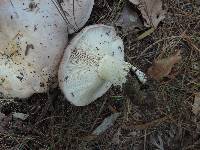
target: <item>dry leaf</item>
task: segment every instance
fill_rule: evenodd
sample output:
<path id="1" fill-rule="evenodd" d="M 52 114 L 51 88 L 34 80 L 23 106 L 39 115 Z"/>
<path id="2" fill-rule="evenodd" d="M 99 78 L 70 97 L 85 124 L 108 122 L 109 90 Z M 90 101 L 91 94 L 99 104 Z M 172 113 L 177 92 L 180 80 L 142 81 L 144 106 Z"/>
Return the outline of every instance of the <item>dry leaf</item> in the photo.
<path id="1" fill-rule="evenodd" d="M 103 120 L 103 122 L 94 130 L 92 134 L 95 135 L 99 135 L 106 131 L 106 130 L 112 126 L 113 126 L 114 123 L 120 115 L 120 113 L 115 113 L 111 115 Z"/>
<path id="2" fill-rule="evenodd" d="M 164 77 L 168 76 L 171 71 L 172 67 L 182 59 L 181 55 L 181 51 L 179 49 L 175 54 L 166 58 L 160 59 L 155 60 L 153 64 L 148 70 L 148 74 L 154 79 L 159 80 L 163 78 Z"/>
<path id="3" fill-rule="evenodd" d="M 195 94 L 194 103 L 192 106 L 192 112 L 196 115 L 198 115 L 200 111 L 200 93 L 196 93 L 198 94 Z"/>
<path id="4" fill-rule="evenodd" d="M 163 20 L 165 17 L 166 12 L 167 11 L 163 10 L 162 5 L 162 1 L 160 0 L 128 0 L 131 2 L 135 5 L 137 6 L 137 7 L 140 11 L 145 21 L 145 26 L 148 27 L 152 26 L 152 27 L 156 28 L 158 26 L 159 22 Z"/>
<path id="5" fill-rule="evenodd" d="M 143 27 L 143 25 L 140 19 L 138 14 L 133 10 L 131 6 L 127 5 L 125 5 L 123 9 L 119 18 L 115 24 L 117 25 L 115 26 L 119 26 L 122 27 L 123 30 L 127 32 L 127 31 L 131 31 L 136 30 L 136 28 L 142 29 Z"/>

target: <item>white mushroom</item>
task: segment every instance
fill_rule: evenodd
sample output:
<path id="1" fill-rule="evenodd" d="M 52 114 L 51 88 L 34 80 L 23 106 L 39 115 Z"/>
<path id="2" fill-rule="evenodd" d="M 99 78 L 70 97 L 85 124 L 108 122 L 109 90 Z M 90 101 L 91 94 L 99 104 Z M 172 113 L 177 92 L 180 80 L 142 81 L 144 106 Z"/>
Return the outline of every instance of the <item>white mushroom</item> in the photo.
<path id="1" fill-rule="evenodd" d="M 31 96 L 34 93 L 39 93 L 46 92 L 49 86 L 57 75 L 58 67 L 63 51 L 67 44 L 68 28 L 73 32 L 74 26 L 78 24 L 78 28 L 82 27 L 89 17 L 93 4 L 93 0 L 82 1 L 64 0 L 65 4 L 64 10 L 67 15 L 68 13 L 69 24 L 67 24 L 61 13 L 61 7 L 57 7 L 53 1 L 47 0 L 14 0 L 10 1 L 6 0 L 1 0 L 0 3 L 0 92 L 6 97 L 16 97 L 23 98 Z M 71 17 L 71 15 L 79 15 L 77 16 Z M 78 7 L 78 4 L 83 5 Z"/>
<path id="2" fill-rule="evenodd" d="M 82 27 L 88 19 L 94 3 L 94 0 L 65 0 L 61 1 L 57 0 L 1 0 L 0 3 L 0 92 L 6 97 L 12 97 L 25 98 L 30 96 L 34 93 L 39 93 L 46 92 L 51 84 L 57 76 L 58 66 L 68 41 L 68 32 L 72 33 Z"/>
<path id="3" fill-rule="evenodd" d="M 124 61 L 124 47 L 121 38 L 117 36 L 115 31 L 113 27 L 102 25 L 93 25 L 87 27 L 80 32 L 71 42 L 65 51 L 64 57 L 61 62 L 58 74 L 59 82 L 60 87 L 63 92 L 68 100 L 72 103 L 77 106 L 83 106 L 88 104 L 95 100 L 102 95 L 110 88 L 112 84 L 122 86 L 122 84 L 126 82 L 126 76 L 131 68 L 132 65 Z M 135 67 L 133 71 L 138 72 Z"/>
<path id="4" fill-rule="evenodd" d="M 53 78 L 57 75 L 58 65 L 63 54 L 64 48 L 66 47 L 68 34 L 66 23 L 60 15 L 55 6 L 51 1 L 47 0 L 14 0 L 10 1 L 6 0 L 1 0 L 0 3 L 0 91 L 4 96 L 9 97 L 16 97 L 23 98 L 31 96 L 33 93 L 37 93 L 46 92 L 50 83 L 51 83 Z"/>

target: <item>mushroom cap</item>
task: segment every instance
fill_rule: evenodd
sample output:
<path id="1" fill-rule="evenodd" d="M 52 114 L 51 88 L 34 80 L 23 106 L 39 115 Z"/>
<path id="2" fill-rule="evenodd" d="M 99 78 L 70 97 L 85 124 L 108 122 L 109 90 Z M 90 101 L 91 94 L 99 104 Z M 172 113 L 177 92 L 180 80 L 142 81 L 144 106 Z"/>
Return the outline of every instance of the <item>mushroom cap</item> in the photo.
<path id="1" fill-rule="evenodd" d="M 52 1 L 46 0 L 14 0 L 10 1 L 6 0 L 1 0 L 0 3 L 0 92 L 4 94 L 4 96 L 11 97 L 16 97 L 23 98 L 31 96 L 34 93 L 39 93 L 46 92 L 53 79 L 57 74 L 58 66 L 64 50 L 67 44 L 68 36 L 68 30 L 65 22 L 60 15 Z"/>
<path id="2" fill-rule="evenodd" d="M 88 104 L 100 97 L 110 88 L 112 84 L 116 85 L 120 85 L 125 82 L 124 76 L 126 76 L 129 69 L 128 63 L 124 62 L 124 47 L 121 38 L 117 36 L 114 28 L 109 26 L 103 25 L 92 25 L 85 28 L 78 34 L 75 37 L 70 43 L 66 50 L 61 62 L 59 69 L 58 75 L 59 81 L 59 85 L 68 100 L 73 104 L 77 106 L 83 106 Z M 120 78 L 123 77 L 123 79 Z"/>
<path id="3" fill-rule="evenodd" d="M 61 4 L 62 7 L 65 12 L 65 15 L 69 23 L 69 31 L 68 31 L 70 34 L 75 32 L 79 30 L 79 29 L 83 27 L 88 20 L 92 11 L 94 3 L 94 0 L 63 0 Z"/>

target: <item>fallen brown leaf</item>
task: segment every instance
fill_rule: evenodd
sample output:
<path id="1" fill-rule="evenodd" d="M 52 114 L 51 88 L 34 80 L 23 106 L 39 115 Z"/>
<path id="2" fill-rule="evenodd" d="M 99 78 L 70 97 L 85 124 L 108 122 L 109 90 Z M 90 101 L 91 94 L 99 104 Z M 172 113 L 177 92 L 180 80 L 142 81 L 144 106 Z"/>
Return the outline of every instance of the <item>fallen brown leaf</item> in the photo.
<path id="1" fill-rule="evenodd" d="M 200 93 L 196 93 L 198 94 L 195 94 L 194 102 L 192 106 L 192 112 L 196 115 L 198 115 L 200 111 Z"/>
<path id="2" fill-rule="evenodd" d="M 163 10 L 162 5 L 162 1 L 160 0 L 128 0 L 132 3 L 137 6 L 137 7 L 140 11 L 145 21 L 145 24 L 143 24 L 147 27 L 151 27 L 149 26 L 156 28 L 158 26 L 159 22 L 163 20 L 165 17 L 166 12 L 167 11 Z"/>
<path id="3" fill-rule="evenodd" d="M 164 77 L 168 76 L 170 74 L 171 70 L 175 64 L 179 62 L 182 58 L 181 56 L 181 52 L 179 49 L 175 54 L 166 58 L 160 59 L 155 60 L 152 66 L 148 69 L 148 73 L 153 79 L 158 80 L 162 79 Z"/>
<path id="4" fill-rule="evenodd" d="M 137 28 L 142 29 L 144 27 L 141 20 L 140 19 L 138 14 L 134 11 L 130 5 L 125 5 L 122 11 L 120 16 L 116 22 L 115 24 L 118 26 L 122 27 L 122 29 L 126 32 L 131 31 L 135 31 Z"/>

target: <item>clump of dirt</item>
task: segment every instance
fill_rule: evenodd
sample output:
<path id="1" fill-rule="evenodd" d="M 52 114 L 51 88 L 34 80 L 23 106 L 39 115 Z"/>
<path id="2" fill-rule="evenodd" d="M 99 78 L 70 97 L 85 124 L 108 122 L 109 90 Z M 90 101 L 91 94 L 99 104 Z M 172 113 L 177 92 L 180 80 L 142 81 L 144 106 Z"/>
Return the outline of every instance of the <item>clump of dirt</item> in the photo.
<path id="1" fill-rule="evenodd" d="M 84 149 L 98 150 L 103 149 L 160 149 L 183 149 L 187 150 L 192 149 L 200 149 L 200 116 L 192 113 L 192 106 L 194 101 L 195 93 L 200 93 L 200 8 L 198 1 L 190 0 L 184 0 L 180 1 L 172 0 L 163 0 L 164 6 L 167 11 L 166 17 L 152 34 L 139 41 L 135 41 L 135 37 L 139 35 L 141 31 L 134 33 L 124 33 L 121 29 L 116 27 L 119 35 L 123 38 L 125 47 L 126 59 L 140 68 L 145 72 L 152 64 L 153 60 L 161 54 L 164 56 L 168 56 L 178 49 L 182 52 L 182 61 L 173 68 L 172 72 L 173 78 L 165 78 L 161 81 L 156 81 L 150 78 L 145 86 L 140 84 L 135 78 L 129 77 L 128 83 L 124 87 L 123 91 L 117 88 L 112 88 L 102 97 L 93 103 L 85 107 L 76 107 L 67 102 L 59 89 L 52 89 L 48 94 L 37 94 L 26 100 L 15 100 L 5 101 L 1 100 L 0 108 L 1 112 L 6 115 L 0 122 L 0 149 Z M 88 24 L 103 23 L 109 25 L 114 25 L 116 19 L 119 15 L 127 1 L 125 0 L 95 0 L 95 5 L 90 19 Z M 99 136 L 93 136 L 91 133 L 105 118 L 115 112 L 121 112 L 121 116 L 117 120 L 114 125 Z M 21 112 L 30 116 L 24 121 L 12 117 L 12 112 Z"/>

